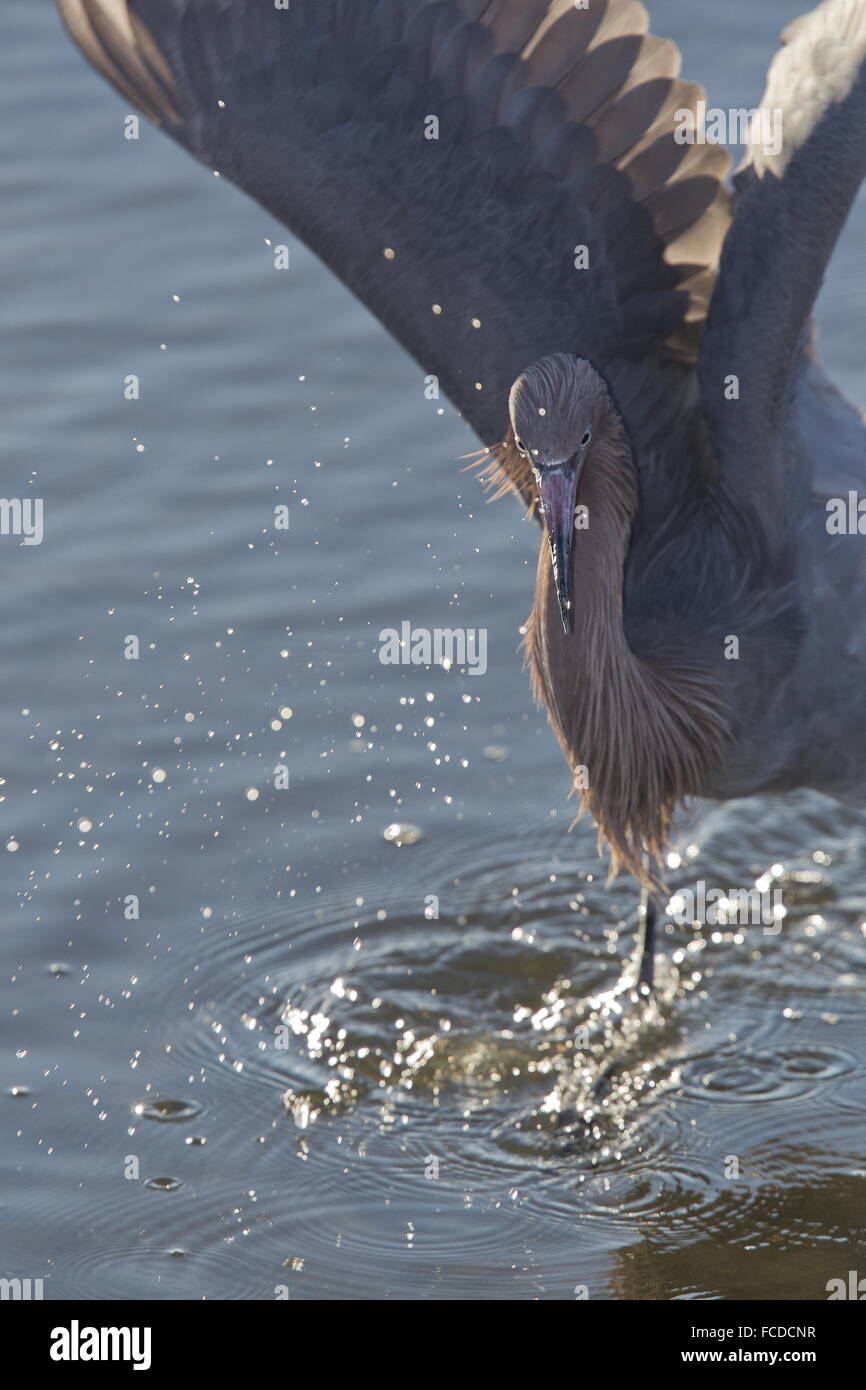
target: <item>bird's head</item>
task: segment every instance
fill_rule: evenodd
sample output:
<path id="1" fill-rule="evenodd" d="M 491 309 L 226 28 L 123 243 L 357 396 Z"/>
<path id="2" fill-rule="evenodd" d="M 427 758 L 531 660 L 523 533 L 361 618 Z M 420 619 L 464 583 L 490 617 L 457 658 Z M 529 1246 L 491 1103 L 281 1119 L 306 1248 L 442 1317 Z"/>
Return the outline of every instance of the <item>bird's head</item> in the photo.
<path id="1" fill-rule="evenodd" d="M 595 439 L 603 429 L 610 398 L 605 381 L 589 362 L 570 354 L 558 353 L 541 358 L 520 375 L 510 390 L 509 409 L 515 447 L 532 468 L 545 521 L 560 612 L 566 634 L 573 629 L 572 598 L 572 549 L 575 525 L 575 509 L 580 479 Z"/>

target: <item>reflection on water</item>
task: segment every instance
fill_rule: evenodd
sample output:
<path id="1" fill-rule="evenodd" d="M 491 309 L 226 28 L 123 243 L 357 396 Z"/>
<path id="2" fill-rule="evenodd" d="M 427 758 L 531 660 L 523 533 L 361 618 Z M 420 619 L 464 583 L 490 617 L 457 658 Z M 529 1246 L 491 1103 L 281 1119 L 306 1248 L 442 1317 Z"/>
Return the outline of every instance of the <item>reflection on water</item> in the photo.
<path id="1" fill-rule="evenodd" d="M 277 1201 L 283 1174 L 300 1296 L 337 1260 L 334 1289 L 348 1289 L 360 1258 L 367 1293 L 424 1296 L 431 1280 L 440 1297 L 474 1294 L 470 1271 L 484 1269 L 504 1297 L 522 1290 L 563 1298 L 585 1283 L 592 1297 L 765 1296 L 782 1252 L 811 1245 L 826 1205 L 836 1213 L 820 1261 L 802 1261 L 797 1296 L 815 1297 L 855 1250 L 865 1174 L 862 1160 L 864 1067 L 857 1048 L 864 989 L 851 979 L 862 939 L 856 916 L 837 909 L 830 874 L 821 875 L 819 902 L 833 913 L 833 931 L 802 891 L 779 938 L 764 937 L 761 927 L 710 933 L 676 932 L 662 940 L 677 965 L 662 971 L 665 987 L 652 1017 L 613 1010 L 601 1018 L 586 1002 L 616 983 L 631 934 L 595 904 L 604 897 L 594 883 L 564 885 L 540 846 L 504 865 L 493 843 L 466 846 L 479 870 L 466 894 L 432 854 L 421 875 L 448 907 L 432 925 L 419 910 L 408 856 L 388 894 L 360 907 L 349 893 L 314 911 L 236 921 L 208 934 L 207 960 L 195 966 L 193 990 L 171 1028 L 171 1073 L 205 1095 L 215 1086 L 258 1145 L 256 1200 Z M 522 1275 L 497 1267 L 504 1248 L 523 1251 Z M 830 1192 L 840 1182 L 850 1197 L 846 1208 Z M 707 1248 L 717 1251 L 712 1279 L 704 1267 Z M 645 1265 L 655 1249 L 667 1258 Z"/>
<path id="2" fill-rule="evenodd" d="M 417 371 L 300 247 L 290 282 L 273 283 L 270 220 L 150 131 L 134 150 L 117 135 L 123 104 L 101 87 L 61 38 L 50 6 L 11 0 L 24 63 L 6 79 L 21 118 L 4 250 L 13 267 L 7 304 L 17 354 L 2 382 L 8 476 L 45 495 L 44 544 L 0 550 L 4 594 L 2 863 L 5 910 L 1 1150 L 5 1274 L 45 1279 L 46 1297 L 291 1298 L 824 1298 L 827 1281 L 857 1266 L 864 1183 L 864 820 L 817 796 L 693 808 L 683 819 L 669 888 L 779 891 L 784 909 L 779 933 L 736 919 L 663 928 L 657 1002 L 647 1009 L 618 988 L 635 933 L 635 890 L 623 880 L 606 890 L 589 825 L 572 831 L 560 756 L 529 697 L 516 649 L 533 579 L 535 537 L 514 506 L 487 506 L 454 459 L 475 446 L 461 424 L 425 401 Z M 800 5 L 697 7 L 670 0 L 655 5 L 656 27 L 684 40 L 688 72 L 713 73 L 710 99 L 752 100 L 779 27 Z M 487 675 L 382 666 L 378 633 L 407 619 L 430 628 L 462 624 L 487 630 Z M 844 249 L 824 295 L 825 353 L 848 390 L 865 397 Z M 275 500 L 289 502 L 292 527 L 278 545 L 267 530 Z M 140 403 L 125 403 L 118 383 L 132 370 L 144 384 Z M 858 207 L 847 244 L 862 243 L 864 210 Z M 123 657 L 128 634 L 140 638 L 140 660 Z M 729 40 L 737 12 L 749 39 Z"/>

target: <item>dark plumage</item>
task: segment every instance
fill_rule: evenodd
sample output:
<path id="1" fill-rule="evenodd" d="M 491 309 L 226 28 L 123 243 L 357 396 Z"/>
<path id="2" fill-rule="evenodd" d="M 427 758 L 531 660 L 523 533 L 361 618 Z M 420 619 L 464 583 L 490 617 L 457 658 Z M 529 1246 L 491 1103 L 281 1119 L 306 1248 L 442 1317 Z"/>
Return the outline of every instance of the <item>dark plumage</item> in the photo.
<path id="1" fill-rule="evenodd" d="M 862 539 L 827 534 L 825 500 L 866 484 L 864 420 L 827 383 L 810 347 L 810 314 L 829 256 L 866 169 L 866 2 L 828 0 L 791 27 L 771 70 L 765 106 L 782 111 L 784 138 L 778 154 L 752 148 L 730 201 L 725 153 L 711 144 L 679 143 L 675 127 L 703 92 L 679 80 L 676 48 L 647 34 L 645 9 L 633 0 L 596 0 L 584 11 L 563 0 L 301 0 L 282 11 L 260 0 L 57 0 L 73 38 L 121 91 L 203 161 L 240 185 L 309 243 L 440 383 L 491 451 L 486 476 L 514 488 L 546 528 L 526 646 L 534 683 L 572 767 L 589 773 L 579 789 L 619 864 L 651 883 L 645 850 L 660 858 L 676 802 L 691 793 L 725 798 L 804 785 L 863 802 L 866 557 Z M 574 532 L 574 503 L 586 509 L 588 525 Z"/>

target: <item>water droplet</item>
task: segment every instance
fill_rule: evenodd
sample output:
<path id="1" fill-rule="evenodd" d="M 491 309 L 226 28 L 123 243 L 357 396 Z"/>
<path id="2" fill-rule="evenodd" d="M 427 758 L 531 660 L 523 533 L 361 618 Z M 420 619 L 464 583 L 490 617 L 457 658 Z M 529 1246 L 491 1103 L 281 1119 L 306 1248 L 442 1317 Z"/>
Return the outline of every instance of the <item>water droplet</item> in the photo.
<path id="1" fill-rule="evenodd" d="M 491 745 L 484 748 L 483 754 L 486 759 L 492 762 L 500 763 L 505 761 L 508 755 L 508 751 L 504 746 Z"/>
<path id="2" fill-rule="evenodd" d="M 423 832 L 420 827 L 407 823 L 392 823 L 383 831 L 385 840 L 399 847 L 415 844 L 423 838 Z"/>
<path id="3" fill-rule="evenodd" d="M 191 1119 L 202 1113 L 203 1107 L 200 1103 L 189 1100 L 179 1100 L 157 1096 L 138 1102 L 133 1108 L 133 1112 L 137 1115 L 162 1122 L 183 1122 Z"/>

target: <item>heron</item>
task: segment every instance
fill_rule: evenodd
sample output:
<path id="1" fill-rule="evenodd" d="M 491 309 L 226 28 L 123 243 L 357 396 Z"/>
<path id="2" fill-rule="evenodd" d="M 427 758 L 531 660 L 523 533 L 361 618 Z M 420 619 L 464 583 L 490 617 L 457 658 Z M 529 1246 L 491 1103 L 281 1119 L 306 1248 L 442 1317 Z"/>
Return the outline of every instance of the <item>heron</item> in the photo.
<path id="1" fill-rule="evenodd" d="M 811 314 L 827 265 L 866 170 L 866 0 L 826 0 L 786 28 L 733 181 L 728 154 L 703 125 L 704 89 L 681 79 L 678 48 L 649 32 L 647 10 L 630 0 L 225 0 L 57 0 L 65 25 L 86 56 L 136 108 L 207 165 L 238 185 L 312 248 L 439 384 L 479 438 L 481 474 L 493 496 L 513 491 L 541 530 L 534 601 L 523 641 L 532 684 L 567 759 L 580 805 L 592 815 L 612 874 L 628 870 L 642 889 L 635 986 L 652 996 L 657 913 L 676 808 L 693 796 L 723 800 L 809 787 L 862 807 L 866 746 L 863 692 L 866 669 L 866 554 L 857 517 L 866 485 L 866 420 L 832 385 L 819 362 Z M 838 501 L 853 498 L 853 526 L 839 523 Z M 765 139 L 769 118 L 779 123 L 781 140 Z"/>

